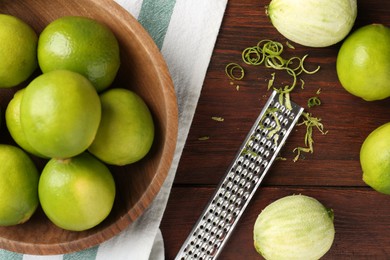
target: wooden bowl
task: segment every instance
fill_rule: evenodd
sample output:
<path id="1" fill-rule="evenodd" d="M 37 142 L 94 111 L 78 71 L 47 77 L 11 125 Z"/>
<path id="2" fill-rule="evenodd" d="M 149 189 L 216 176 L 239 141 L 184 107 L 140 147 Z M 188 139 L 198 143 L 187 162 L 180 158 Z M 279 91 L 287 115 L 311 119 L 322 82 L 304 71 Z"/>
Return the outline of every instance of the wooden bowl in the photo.
<path id="1" fill-rule="evenodd" d="M 121 67 L 113 86 L 131 89 L 143 97 L 153 114 L 156 127 L 156 137 L 151 150 L 145 158 L 135 164 L 121 167 L 110 167 L 116 181 L 117 193 L 113 209 L 108 218 L 96 227 L 86 231 L 78 232 L 67 231 L 57 227 L 49 221 L 40 207 L 30 220 L 24 224 L 8 227 L 0 227 L 0 247 L 9 250 L 22 253 L 46 255 L 47 254 L 62 254 L 82 250 L 103 242 L 119 233 L 138 218 L 150 204 L 160 189 L 169 171 L 175 148 L 177 135 L 177 103 L 172 81 L 169 74 L 166 64 L 154 42 L 140 24 L 125 10 L 113 1 L 108 0 L 4 0 L 0 4 L 0 12 L 17 16 L 32 26 L 35 30 L 39 34 L 48 23 L 61 16 L 72 15 L 91 17 L 109 26 L 116 36 L 119 42 L 121 50 Z M 2 114 L 2 122 L 0 132 L 0 143 L 14 144 L 4 124 L 4 112 L 9 101 L 17 89 L 26 86 L 27 82 L 12 89 L 0 89 L 0 103 Z M 33 157 L 38 166 L 41 170 L 46 161 Z"/>

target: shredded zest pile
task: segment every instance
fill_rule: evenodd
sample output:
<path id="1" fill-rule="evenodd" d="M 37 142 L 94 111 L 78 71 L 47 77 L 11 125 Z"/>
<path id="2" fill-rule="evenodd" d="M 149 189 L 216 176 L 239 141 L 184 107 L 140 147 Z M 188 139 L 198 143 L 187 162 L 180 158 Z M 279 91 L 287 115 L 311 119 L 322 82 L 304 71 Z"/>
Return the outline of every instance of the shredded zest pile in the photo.
<path id="1" fill-rule="evenodd" d="M 244 49 L 241 54 L 242 61 L 247 65 L 256 66 L 263 65 L 267 68 L 288 72 L 286 73 L 292 77 L 292 83 L 278 88 L 274 86 L 276 72 L 271 73 L 271 77 L 268 82 L 268 91 L 272 88 L 278 92 L 279 96 L 279 103 L 284 105 L 287 109 L 292 110 L 290 94 L 296 87 L 298 80 L 298 76 L 303 73 L 308 74 L 313 74 L 319 71 L 320 66 L 313 70 L 306 69 L 304 64 L 308 54 L 301 57 L 296 56 L 289 58 L 282 57 L 284 47 L 282 43 L 268 39 L 264 39 L 259 41 L 256 45 Z M 322 134 L 328 133 L 326 132 L 320 118 L 314 117 L 309 113 L 302 113 L 303 122 L 296 124 L 299 125 L 306 125 L 306 132 L 304 140 L 305 146 L 296 148 L 292 151 L 298 153 L 293 160 L 295 163 L 300 157 L 302 152 L 313 153 L 314 149 L 313 148 L 313 128 L 317 128 Z M 242 80 L 245 74 L 244 69 L 242 66 L 236 63 L 230 63 L 225 66 L 225 71 L 228 77 L 232 80 Z M 311 97 L 308 101 L 308 108 L 321 105 L 321 100 L 317 97 Z M 305 83 L 303 79 L 299 78 L 301 89 L 304 89 Z M 286 41 L 286 46 L 291 49 L 296 49 L 291 43 L 287 42 Z M 269 132 L 272 134 L 278 131 L 277 127 Z M 317 89 L 316 95 L 320 94 L 321 89 Z M 252 151 L 245 151 L 250 153 Z M 272 113 L 272 111 L 267 112 Z"/>

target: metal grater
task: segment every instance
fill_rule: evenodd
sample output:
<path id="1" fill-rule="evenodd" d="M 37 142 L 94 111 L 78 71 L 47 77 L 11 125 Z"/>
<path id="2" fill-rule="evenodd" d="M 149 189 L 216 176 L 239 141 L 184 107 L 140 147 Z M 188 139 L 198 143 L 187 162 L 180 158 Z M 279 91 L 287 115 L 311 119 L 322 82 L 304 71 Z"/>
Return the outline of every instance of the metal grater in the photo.
<path id="1" fill-rule="evenodd" d="M 216 259 L 230 236 L 240 217 L 262 181 L 278 154 L 285 141 L 295 125 L 304 109 L 292 102 L 289 110 L 286 105 L 280 102 L 278 93 L 274 90 L 271 95 L 242 145 L 233 162 L 229 168 L 219 186 L 186 240 L 175 259 L 178 260 L 185 260 L 192 259 L 203 260 Z"/>

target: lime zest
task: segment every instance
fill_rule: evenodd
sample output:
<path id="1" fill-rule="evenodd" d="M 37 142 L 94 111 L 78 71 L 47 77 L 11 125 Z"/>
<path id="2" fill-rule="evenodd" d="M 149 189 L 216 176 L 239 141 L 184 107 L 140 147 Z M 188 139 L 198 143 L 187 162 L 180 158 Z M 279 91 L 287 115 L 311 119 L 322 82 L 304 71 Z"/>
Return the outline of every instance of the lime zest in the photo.
<path id="1" fill-rule="evenodd" d="M 269 112 L 269 113 L 275 121 L 276 125 L 273 127 L 267 128 L 271 131 L 269 131 L 267 136 L 269 137 L 267 138 L 270 138 L 274 136 L 276 132 L 277 133 L 281 128 L 281 125 L 279 120 L 277 116 L 277 110 L 273 110 Z"/>
<path id="2" fill-rule="evenodd" d="M 308 74 L 313 74 L 319 71 L 321 67 L 319 66 L 313 70 L 306 69 L 305 62 L 309 55 L 307 54 L 302 57 L 295 56 L 288 59 L 285 59 L 282 55 L 284 48 L 282 43 L 268 39 L 259 40 L 255 46 L 245 48 L 241 54 L 244 64 L 257 66 L 262 64 L 267 68 L 282 71 L 286 71 L 292 78 L 291 84 L 288 84 L 281 87 L 274 87 L 276 72 L 271 73 L 271 77 L 268 81 L 267 90 L 273 89 L 279 93 L 279 103 L 285 106 L 287 110 L 292 110 L 292 105 L 290 95 L 296 87 L 299 75 L 303 73 Z M 304 119 L 301 125 L 306 125 L 305 143 L 305 147 L 298 147 L 293 150 L 298 153 L 293 162 L 297 161 L 303 152 L 309 153 L 313 153 L 313 128 L 316 127 L 322 134 L 326 134 L 323 129 L 323 125 L 320 121 L 321 119 L 311 116 L 311 114 L 305 113 L 304 115 Z M 244 70 L 238 63 L 230 63 L 226 66 L 225 71 L 229 78 L 233 80 L 241 80 L 244 76 Z M 308 107 L 316 106 L 321 104 L 321 100 L 317 97 L 313 97 L 308 100 Z M 300 88 L 304 89 L 305 85 L 305 81 L 299 77 L 300 84 Z M 296 48 L 287 41 L 286 46 L 291 49 L 295 49 Z M 275 129 L 270 130 L 269 134 L 273 134 L 277 132 L 277 124 Z M 277 142 L 278 135 L 274 135 L 274 141 Z M 316 93 L 317 95 L 322 91 L 319 88 Z M 242 74 L 237 75 L 236 69 Z M 274 113 L 271 111 L 266 111 L 269 113 Z M 237 91 L 239 88 L 237 85 Z"/>
<path id="3" fill-rule="evenodd" d="M 291 92 L 295 87 L 298 75 L 299 75 L 303 72 L 307 74 L 314 74 L 320 69 L 319 65 L 315 70 L 309 71 L 304 67 L 304 63 L 309 54 L 304 55 L 302 58 L 296 56 L 286 59 L 281 56 L 284 49 L 283 44 L 277 41 L 266 39 L 262 39 L 254 46 L 248 47 L 243 50 L 241 54 L 242 61 L 246 64 L 257 66 L 263 64 L 267 68 L 271 68 L 277 70 L 284 70 L 293 77 L 293 81 L 291 85 L 285 86 L 283 90 L 278 89 L 280 93 Z M 226 65 L 225 70 L 226 75 L 232 80 L 241 80 L 244 76 L 244 69 L 238 63 L 230 63 Z M 268 91 L 273 86 L 275 78 L 275 73 L 273 73 L 271 78 L 268 82 Z M 287 42 L 286 45 L 290 48 L 294 49 L 296 48 Z M 301 78 L 301 87 L 303 90 L 304 82 Z"/>
<path id="4" fill-rule="evenodd" d="M 293 57 L 286 61 L 286 67 L 288 67 L 294 71 L 298 75 L 300 75 L 302 73 L 301 62 L 301 58 L 300 58 L 296 56 Z M 294 60 L 297 60 L 297 63 L 298 65 L 294 67 L 290 65 L 293 65 L 294 64 Z M 296 72 L 297 71 L 299 72 Z"/>
<path id="5" fill-rule="evenodd" d="M 212 120 L 220 122 L 223 122 L 224 120 L 224 118 L 222 117 L 212 116 L 212 118 L 211 116 Z"/>
<path id="6" fill-rule="evenodd" d="M 260 50 L 261 49 L 264 54 L 269 54 L 265 56 L 271 56 L 269 57 L 276 56 L 274 57 L 279 56 L 283 51 L 284 47 L 283 46 L 280 42 L 270 40 L 266 40 L 266 42 L 264 43 L 262 48 L 260 48 L 261 44 L 264 41 L 260 41 L 257 45 L 258 50 Z"/>
<path id="7" fill-rule="evenodd" d="M 304 72 L 307 74 L 314 74 L 320 69 L 320 65 L 314 70 L 310 71 L 305 68 L 304 63 L 309 54 L 304 55 L 302 58 L 295 56 L 287 60 L 282 57 L 281 55 L 283 51 L 283 45 L 279 42 L 267 39 L 259 41 L 256 46 L 248 47 L 243 50 L 241 54 L 244 63 L 250 65 L 254 65 L 256 66 L 264 63 L 266 68 L 272 68 L 278 70 L 286 70 L 289 75 L 293 76 L 295 81 L 297 76 Z M 233 62 L 226 65 L 225 70 L 226 75 L 233 80 L 239 80 L 243 79 L 244 75 L 244 69 L 238 64 Z M 295 49 L 290 43 L 286 43 L 289 48 L 293 47 Z M 235 70 L 239 70 L 239 74 L 237 75 Z M 291 86 L 295 86 L 294 82 Z"/>
<path id="8" fill-rule="evenodd" d="M 321 66 L 317 66 L 317 68 L 316 69 L 312 71 L 307 71 L 309 70 L 305 69 L 304 64 L 305 59 L 309 56 L 308 55 L 307 53 L 306 56 L 305 54 L 301 60 L 301 65 L 302 71 L 306 73 L 307 74 L 313 74 L 319 71 L 320 67 Z"/>
<path id="9" fill-rule="evenodd" d="M 324 127 L 322 123 L 321 122 L 321 118 L 314 117 L 309 113 L 306 112 L 302 113 L 303 118 L 302 122 L 297 124 L 297 126 L 304 125 L 306 126 L 306 132 L 304 142 L 306 147 L 296 147 L 293 151 L 294 153 L 297 152 L 297 154 L 293 160 L 295 163 L 300 157 L 302 152 L 308 153 L 312 153 L 314 152 L 314 148 L 313 146 L 314 142 L 313 137 L 313 129 L 314 127 L 318 129 L 321 134 L 325 135 L 329 132 L 328 131 L 324 131 Z"/>
<path id="10" fill-rule="evenodd" d="M 268 82 L 268 86 L 267 90 L 270 90 L 273 85 L 275 78 L 275 73 L 271 73 L 271 78 Z"/>
<path id="11" fill-rule="evenodd" d="M 305 83 L 303 79 L 300 79 L 301 83 L 301 89 L 305 89 L 304 88 Z"/>
<path id="12" fill-rule="evenodd" d="M 286 46 L 291 49 L 295 49 L 295 47 L 288 41 L 286 41 Z"/>
<path id="13" fill-rule="evenodd" d="M 265 60 L 265 66 L 268 68 L 272 68 L 274 69 L 281 70 L 285 68 L 285 65 L 287 61 L 281 57 L 277 55 L 275 56 L 267 56 Z"/>
<path id="14" fill-rule="evenodd" d="M 263 63 L 265 57 L 262 52 L 259 52 L 256 47 L 249 47 L 245 49 L 244 50 L 242 53 L 242 59 L 246 64 L 251 65 L 259 65 Z"/>
<path id="15" fill-rule="evenodd" d="M 236 63 L 230 63 L 226 65 L 225 70 L 226 75 L 232 80 L 239 80 L 243 79 L 243 78 L 245 74 L 244 70 L 241 65 L 240 65 Z M 237 70 L 239 71 L 238 74 L 238 76 L 236 76 Z"/>
<path id="16" fill-rule="evenodd" d="M 310 97 L 308 100 L 307 104 L 308 108 L 311 108 L 312 107 L 321 105 L 321 101 L 318 97 L 314 96 L 315 97 Z"/>
<path id="17" fill-rule="evenodd" d="M 198 140 L 201 141 L 209 140 L 211 138 L 208 136 L 201 136 L 203 137 L 198 137 Z"/>

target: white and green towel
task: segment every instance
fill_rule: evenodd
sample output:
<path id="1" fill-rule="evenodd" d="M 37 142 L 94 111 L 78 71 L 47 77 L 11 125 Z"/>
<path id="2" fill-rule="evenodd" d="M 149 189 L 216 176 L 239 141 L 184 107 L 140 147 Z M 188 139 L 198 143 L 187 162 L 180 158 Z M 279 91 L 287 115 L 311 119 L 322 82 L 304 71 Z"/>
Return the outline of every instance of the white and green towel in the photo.
<path id="1" fill-rule="evenodd" d="M 136 260 L 151 259 L 164 259 L 164 252 L 163 235 L 160 231 L 159 226 L 164 212 L 178 164 L 193 117 L 203 83 L 228 0 L 116 0 L 119 4 L 131 13 L 145 28 L 150 34 L 163 54 L 174 82 L 179 108 L 179 132 L 177 146 L 173 162 L 168 176 L 160 192 L 146 212 L 134 223 L 118 235 L 98 246 L 82 251 L 69 254 L 45 256 L 25 255 L 0 249 L 0 260 L 104 260 L 108 259 L 117 260 L 132 259 Z"/>

